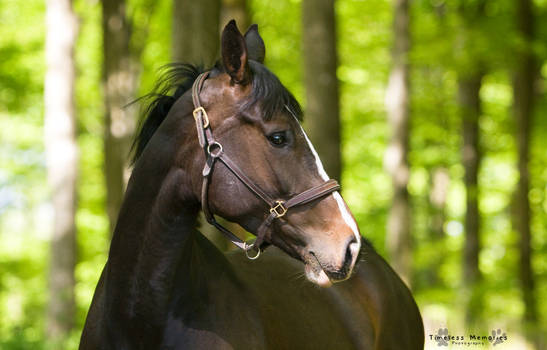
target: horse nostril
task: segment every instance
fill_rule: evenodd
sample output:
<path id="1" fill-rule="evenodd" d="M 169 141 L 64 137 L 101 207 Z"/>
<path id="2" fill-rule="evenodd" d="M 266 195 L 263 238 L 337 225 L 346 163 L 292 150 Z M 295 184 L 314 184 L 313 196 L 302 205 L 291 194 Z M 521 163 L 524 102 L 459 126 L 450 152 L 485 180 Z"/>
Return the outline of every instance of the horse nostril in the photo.
<path id="1" fill-rule="evenodd" d="M 359 244 L 354 236 L 350 240 L 346 247 L 346 251 L 345 254 L 343 268 L 347 270 L 352 263 L 354 259 L 354 257 L 357 253 Z"/>

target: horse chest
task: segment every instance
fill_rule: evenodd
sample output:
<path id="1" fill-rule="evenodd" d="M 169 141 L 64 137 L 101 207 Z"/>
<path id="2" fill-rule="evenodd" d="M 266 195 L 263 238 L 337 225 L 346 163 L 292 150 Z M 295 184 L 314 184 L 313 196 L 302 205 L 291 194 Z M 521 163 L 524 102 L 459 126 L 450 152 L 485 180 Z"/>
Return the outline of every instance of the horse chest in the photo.
<path id="1" fill-rule="evenodd" d="M 255 309 L 249 306 L 249 301 L 237 285 L 217 282 L 212 285 L 206 283 L 198 288 L 191 286 L 180 288 L 176 291 L 177 296 L 172 302 L 164 330 L 163 343 L 162 349 L 258 349 L 262 349 L 266 347 L 264 343 L 265 338 L 260 315 Z"/>
<path id="2" fill-rule="evenodd" d="M 363 345 L 363 341 L 372 341 L 374 338 L 371 327 L 363 327 L 370 324 L 367 320 L 359 325 L 358 330 L 353 333 L 351 306 L 345 302 L 343 296 L 314 286 L 309 282 L 286 277 L 301 269 L 297 262 L 275 253 L 273 247 L 261 261 L 250 262 L 239 254 L 230 257 L 221 264 L 205 267 L 203 260 L 200 265 L 202 269 L 199 273 L 185 271 L 179 275 L 182 280 L 176 283 L 164 332 L 162 348 L 171 349 L 336 349 L 370 348 Z M 195 278 L 187 279 L 192 274 Z M 215 262 L 212 258 L 209 263 Z"/>
<path id="3" fill-rule="evenodd" d="M 334 307 L 323 298 L 312 292 L 306 301 L 294 295 L 290 297 L 287 292 L 294 293 L 295 291 L 282 288 L 275 290 L 273 282 L 271 287 L 272 293 L 258 298 L 252 289 L 247 290 L 245 294 L 235 293 L 228 286 L 221 295 L 206 293 L 200 298 L 174 304 L 165 327 L 162 349 L 321 349 L 353 349 L 356 344 L 349 334 L 345 324 L 340 321 L 341 316 Z"/>

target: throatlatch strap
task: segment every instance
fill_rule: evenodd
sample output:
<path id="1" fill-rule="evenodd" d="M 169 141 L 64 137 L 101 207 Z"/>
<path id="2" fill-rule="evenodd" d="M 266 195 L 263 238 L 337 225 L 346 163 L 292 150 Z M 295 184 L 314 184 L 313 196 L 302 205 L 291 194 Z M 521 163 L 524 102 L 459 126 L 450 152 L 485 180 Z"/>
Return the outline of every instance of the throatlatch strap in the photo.
<path id="1" fill-rule="evenodd" d="M 201 198 L 202 206 L 202 210 L 208 223 L 212 225 L 216 228 L 222 233 L 235 245 L 243 250 L 247 250 L 246 243 L 230 231 L 217 222 L 210 210 L 208 203 L 208 188 L 215 162 L 215 158 L 212 158 L 212 162 L 213 163 L 209 164 L 209 158 L 206 163 L 205 168 L 209 167 L 209 172 L 204 169 L 203 173 L 204 175 L 202 185 Z"/>

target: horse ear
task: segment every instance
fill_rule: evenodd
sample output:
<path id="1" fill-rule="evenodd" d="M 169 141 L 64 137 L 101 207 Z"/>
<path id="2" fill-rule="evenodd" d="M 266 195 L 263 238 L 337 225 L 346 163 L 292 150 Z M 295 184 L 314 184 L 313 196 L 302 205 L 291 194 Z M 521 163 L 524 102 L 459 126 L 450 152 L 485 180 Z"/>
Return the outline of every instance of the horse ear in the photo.
<path id="1" fill-rule="evenodd" d="M 264 42 L 259 33 L 257 24 L 253 24 L 248 29 L 244 36 L 249 56 L 249 59 L 252 59 L 258 62 L 263 63 L 265 58 L 265 46 Z"/>
<path id="2" fill-rule="evenodd" d="M 231 20 L 224 28 L 222 34 L 221 39 L 222 61 L 227 73 L 229 74 L 234 82 L 240 84 L 244 84 L 248 82 L 249 75 L 247 57 L 248 57 L 246 44 L 244 39 L 237 27 L 235 20 Z"/>

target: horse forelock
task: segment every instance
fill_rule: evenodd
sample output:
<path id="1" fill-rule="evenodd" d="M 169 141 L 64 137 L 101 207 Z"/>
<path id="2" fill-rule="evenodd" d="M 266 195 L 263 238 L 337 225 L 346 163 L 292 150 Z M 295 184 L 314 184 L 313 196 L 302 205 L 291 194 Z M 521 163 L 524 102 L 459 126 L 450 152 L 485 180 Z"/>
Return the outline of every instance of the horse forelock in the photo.
<path id="1" fill-rule="evenodd" d="M 281 82 L 276 75 L 269 70 L 263 65 L 250 59 L 249 64 L 252 74 L 252 88 L 250 94 L 242 104 L 240 109 L 245 110 L 258 104 L 263 118 L 269 121 L 274 115 L 281 114 L 285 114 L 287 109 L 293 115 L 300 121 L 302 120 L 302 110 L 300 105 L 293 95 Z"/>

